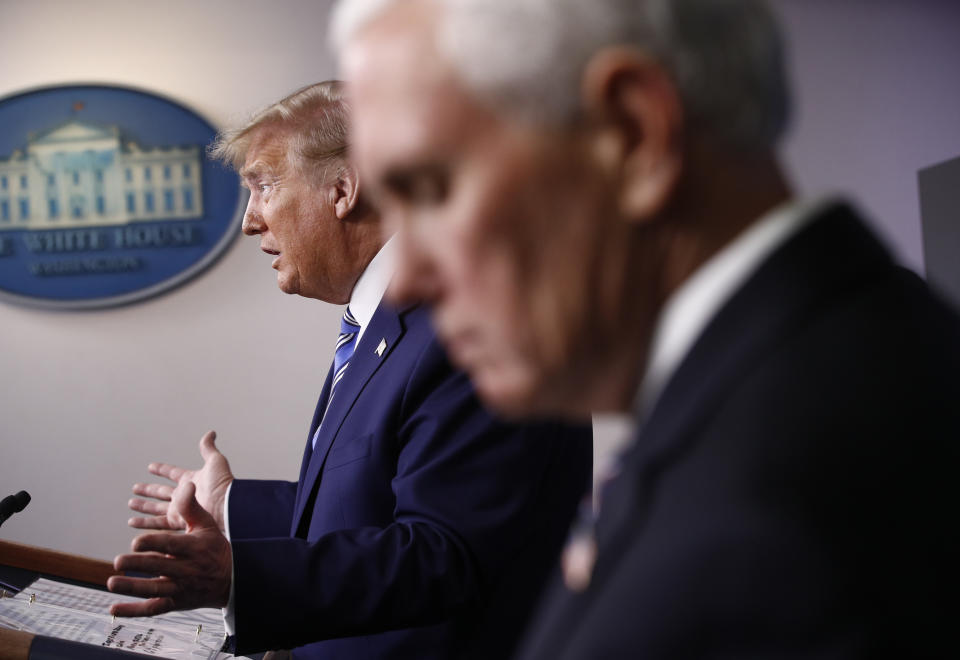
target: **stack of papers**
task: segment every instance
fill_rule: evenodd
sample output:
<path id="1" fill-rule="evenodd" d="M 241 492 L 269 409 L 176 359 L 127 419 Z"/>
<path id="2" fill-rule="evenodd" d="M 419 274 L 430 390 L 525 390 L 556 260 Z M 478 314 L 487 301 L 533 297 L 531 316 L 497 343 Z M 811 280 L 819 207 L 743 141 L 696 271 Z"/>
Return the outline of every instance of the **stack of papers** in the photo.
<path id="1" fill-rule="evenodd" d="M 204 658 L 210 660 L 217 658 L 226 638 L 220 609 L 207 608 L 176 612 L 145 618 L 120 618 L 109 615 L 109 606 L 114 603 L 138 601 L 142 599 L 114 594 L 91 588 L 77 586 L 41 578 L 17 594 L 0 600 L 0 626 L 25 632 L 165 658 Z"/>

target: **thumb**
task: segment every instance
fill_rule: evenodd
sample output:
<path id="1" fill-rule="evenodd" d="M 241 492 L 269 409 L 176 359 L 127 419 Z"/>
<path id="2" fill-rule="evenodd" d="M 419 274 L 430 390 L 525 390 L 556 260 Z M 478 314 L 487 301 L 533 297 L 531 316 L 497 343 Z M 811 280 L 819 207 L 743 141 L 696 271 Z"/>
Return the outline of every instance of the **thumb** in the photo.
<path id="1" fill-rule="evenodd" d="M 196 485 L 191 481 L 184 479 L 175 490 L 172 497 L 172 505 L 185 524 L 186 531 L 190 532 L 198 528 L 216 527 L 216 523 L 208 512 L 203 509 L 196 499 Z"/>
<path id="2" fill-rule="evenodd" d="M 219 450 L 215 447 L 215 442 L 217 435 L 214 430 L 210 430 L 201 437 L 199 444 L 199 449 L 202 459 L 206 462 L 220 454 Z"/>

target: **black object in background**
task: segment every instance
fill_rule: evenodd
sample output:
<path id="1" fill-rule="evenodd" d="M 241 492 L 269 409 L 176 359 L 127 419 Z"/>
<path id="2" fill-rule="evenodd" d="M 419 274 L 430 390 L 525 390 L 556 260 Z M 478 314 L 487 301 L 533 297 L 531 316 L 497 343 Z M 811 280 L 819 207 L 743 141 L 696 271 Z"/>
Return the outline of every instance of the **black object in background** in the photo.
<path id="1" fill-rule="evenodd" d="M 960 157 L 918 171 L 918 177 L 922 223 L 925 269 L 929 281 L 948 297 L 956 307 L 960 308 L 960 215 Z"/>
<path id="2" fill-rule="evenodd" d="M 22 490 L 15 494 L 5 497 L 0 503 L 0 525 L 15 513 L 22 511 L 28 505 L 31 500 L 30 494 Z"/>

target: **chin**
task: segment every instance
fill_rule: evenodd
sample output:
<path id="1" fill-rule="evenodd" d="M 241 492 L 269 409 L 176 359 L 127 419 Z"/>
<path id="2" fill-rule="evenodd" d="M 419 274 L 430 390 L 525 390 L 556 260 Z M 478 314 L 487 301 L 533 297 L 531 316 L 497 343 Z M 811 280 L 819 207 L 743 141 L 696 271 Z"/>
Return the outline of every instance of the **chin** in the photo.
<path id="1" fill-rule="evenodd" d="M 299 287 L 296 281 L 291 278 L 286 277 L 282 274 L 279 274 L 277 280 L 278 288 L 283 292 L 287 294 L 299 294 Z"/>
<path id="2" fill-rule="evenodd" d="M 506 368 L 501 370 L 489 368 L 470 373 L 479 397 L 487 407 L 499 415 L 507 419 L 556 418 L 578 421 L 591 419 L 589 411 L 580 410 L 577 401 L 571 401 L 555 396 L 550 387 L 530 371 L 518 368 Z"/>

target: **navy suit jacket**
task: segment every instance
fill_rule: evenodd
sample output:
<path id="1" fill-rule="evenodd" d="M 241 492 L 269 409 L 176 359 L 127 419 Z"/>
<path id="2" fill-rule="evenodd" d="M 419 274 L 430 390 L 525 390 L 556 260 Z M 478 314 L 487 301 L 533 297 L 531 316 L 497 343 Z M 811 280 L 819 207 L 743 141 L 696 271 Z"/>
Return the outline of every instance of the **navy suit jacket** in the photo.
<path id="1" fill-rule="evenodd" d="M 902 658 L 956 657 L 958 609 L 958 448 L 960 444 L 960 322 L 917 276 L 899 267 L 850 210 L 840 205 L 811 223 L 772 255 L 717 314 L 680 365 L 623 460 L 620 475 L 605 490 L 595 532 L 599 550 L 592 581 L 585 592 L 574 594 L 554 583 L 519 656 L 527 660 L 605 659 Z"/>
<path id="2" fill-rule="evenodd" d="M 238 480 L 232 486 L 228 511 L 233 551 L 237 653 L 295 646 L 294 656 L 325 658 L 407 658 L 506 657 L 510 654 L 566 534 L 578 501 L 589 486 L 592 456 L 590 427 L 553 424 L 518 426 L 498 422 L 482 409 L 465 374 L 453 370 L 435 338 L 425 308 L 397 311 L 382 303 L 368 325 L 323 419 L 330 383 L 329 374 L 312 421 L 298 483 Z M 323 417 L 315 449 L 309 440 Z"/>

